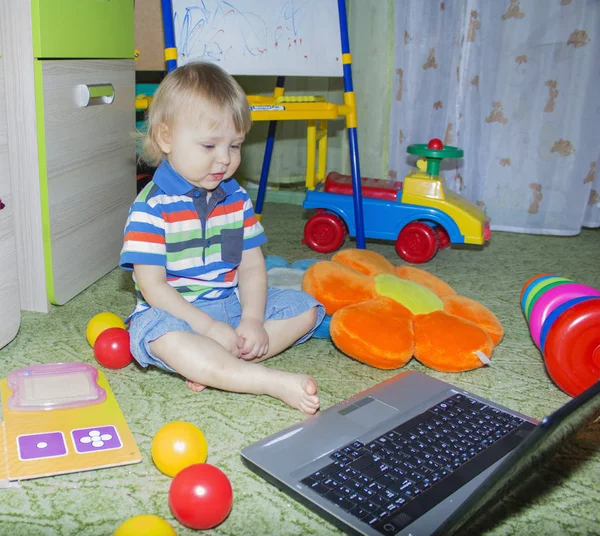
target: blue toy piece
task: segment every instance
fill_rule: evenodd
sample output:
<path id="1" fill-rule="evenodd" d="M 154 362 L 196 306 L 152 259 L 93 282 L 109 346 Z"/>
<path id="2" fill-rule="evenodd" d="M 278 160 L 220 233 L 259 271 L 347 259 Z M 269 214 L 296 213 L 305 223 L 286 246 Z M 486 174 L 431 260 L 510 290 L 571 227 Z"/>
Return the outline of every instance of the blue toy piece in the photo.
<path id="1" fill-rule="evenodd" d="M 313 334 L 313 338 L 326 339 L 331 339 L 330 330 L 331 315 L 326 315 L 321 323 L 318 327 Z"/>
<path id="2" fill-rule="evenodd" d="M 313 264 L 320 261 L 317 260 L 319 259 L 304 259 L 302 260 L 294 261 L 291 265 L 292 268 L 301 270 L 305 271 Z"/>
<path id="3" fill-rule="evenodd" d="M 293 288 L 297 290 L 301 290 L 302 274 L 313 264 L 319 260 L 315 259 L 305 259 L 294 261 L 291 265 L 282 257 L 273 255 L 265 256 L 265 261 L 267 269 L 268 283 L 270 287 L 279 288 Z M 314 332 L 313 337 L 323 339 L 330 339 L 330 324 L 331 316 L 326 315 L 323 321 Z"/>
<path id="4" fill-rule="evenodd" d="M 274 255 L 269 255 L 265 257 L 266 270 L 268 271 L 273 268 L 278 267 L 288 268 L 292 265 L 282 257 Z"/>

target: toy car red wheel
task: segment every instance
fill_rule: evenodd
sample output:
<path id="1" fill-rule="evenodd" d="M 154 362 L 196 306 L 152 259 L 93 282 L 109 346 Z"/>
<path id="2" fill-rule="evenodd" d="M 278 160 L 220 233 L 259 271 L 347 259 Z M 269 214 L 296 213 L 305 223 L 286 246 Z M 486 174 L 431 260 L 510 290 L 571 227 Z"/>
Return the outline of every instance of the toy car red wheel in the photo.
<path id="1" fill-rule="evenodd" d="M 438 243 L 435 230 L 427 224 L 418 222 L 412 222 L 405 226 L 399 234 L 395 247 L 398 254 L 405 261 L 416 264 L 427 262 L 434 257 L 438 249 Z"/>
<path id="2" fill-rule="evenodd" d="M 438 243 L 439 249 L 443 249 L 450 246 L 451 241 L 448 233 L 444 227 L 438 225 L 435 227 L 435 231 Z"/>
<path id="3" fill-rule="evenodd" d="M 340 248 L 344 242 L 346 235 L 346 228 L 342 219 L 335 214 L 327 212 L 322 212 L 316 214 L 309 219 L 305 226 L 303 243 L 307 245 L 312 249 L 321 253 L 330 253 Z"/>

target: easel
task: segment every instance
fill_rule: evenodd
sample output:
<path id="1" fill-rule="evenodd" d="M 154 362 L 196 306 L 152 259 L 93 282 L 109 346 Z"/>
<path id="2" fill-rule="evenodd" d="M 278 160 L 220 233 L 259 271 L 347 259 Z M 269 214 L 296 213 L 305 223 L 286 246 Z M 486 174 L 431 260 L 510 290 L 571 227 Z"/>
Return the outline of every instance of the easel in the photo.
<path id="1" fill-rule="evenodd" d="M 255 209 L 257 219 L 261 218 L 278 121 L 307 121 L 307 161 L 306 188 L 312 190 L 325 180 L 327 144 L 327 121 L 345 117 L 348 136 L 353 192 L 353 202 L 355 218 L 357 248 L 365 250 L 365 243 L 361 180 L 358 147 L 356 104 L 352 79 L 352 59 L 350 51 L 345 0 L 337 0 L 340 29 L 344 87 L 344 104 L 327 103 L 323 97 L 285 97 L 284 92 L 285 77 L 279 76 L 272 96 L 248 96 L 253 121 L 270 121 Z M 165 43 L 165 59 L 168 73 L 177 67 L 177 49 L 174 29 L 172 0 L 161 0 Z"/>

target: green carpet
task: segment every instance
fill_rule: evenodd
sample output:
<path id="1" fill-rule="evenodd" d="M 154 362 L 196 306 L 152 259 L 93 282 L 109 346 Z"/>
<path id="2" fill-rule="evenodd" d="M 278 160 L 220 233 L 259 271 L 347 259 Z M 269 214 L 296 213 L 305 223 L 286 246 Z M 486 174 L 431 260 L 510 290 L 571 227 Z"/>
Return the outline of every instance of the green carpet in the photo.
<path id="1" fill-rule="evenodd" d="M 224 523 L 208 533 L 222 535 L 339 535 L 339 531 L 243 467 L 239 454 L 242 447 L 303 418 L 300 413 L 269 397 L 234 394 L 209 389 L 198 395 L 186 389 L 181 379 L 155 370 L 144 371 L 132 366 L 120 371 L 104 371 L 143 454 L 142 464 L 25 481 L 20 488 L 0 490 L 0 535 L 28 535 L 111 535 L 122 520 L 147 512 L 167 518 L 179 535 L 195 533 L 178 524 L 169 512 L 167 494 L 170 480 L 155 468 L 149 455 L 152 436 L 163 424 L 176 420 L 188 420 L 203 429 L 209 444 L 209 462 L 221 468 L 230 477 L 235 497 L 232 512 Z M 566 238 L 494 233 L 490 245 L 484 249 L 446 249 L 423 267 L 450 283 L 459 293 L 481 301 L 499 316 L 507 332 L 489 367 L 461 374 L 444 374 L 429 370 L 412 360 L 406 367 L 417 369 L 539 419 L 570 399 L 547 376 L 542 358 L 531 340 L 518 301 L 523 282 L 536 273 L 551 272 L 600 288 L 600 230 L 584 230 L 578 237 Z M 490 516 L 486 531 L 490 534 L 599 534 L 600 429 L 597 423 L 582 430 L 575 440 L 516 492 L 502 501 Z M 124 317 L 133 309 L 134 297 L 129 274 L 116 269 L 63 307 L 56 307 L 48 314 L 23 313 L 20 333 L 13 342 L 0 351 L 0 378 L 22 365 L 66 361 L 96 362 L 84 336 L 87 320 L 100 311 L 112 311 Z M 268 366 L 312 374 L 318 381 L 323 409 L 393 375 L 395 371 L 380 371 L 359 363 L 338 352 L 329 341 L 313 339 L 269 361 Z M 301 206 L 267 204 L 263 221 L 269 238 L 264 254 L 280 255 L 290 260 L 331 257 L 314 253 L 300 243 L 305 217 Z M 399 265 L 392 243 L 369 243 L 369 248 L 380 253 Z"/>

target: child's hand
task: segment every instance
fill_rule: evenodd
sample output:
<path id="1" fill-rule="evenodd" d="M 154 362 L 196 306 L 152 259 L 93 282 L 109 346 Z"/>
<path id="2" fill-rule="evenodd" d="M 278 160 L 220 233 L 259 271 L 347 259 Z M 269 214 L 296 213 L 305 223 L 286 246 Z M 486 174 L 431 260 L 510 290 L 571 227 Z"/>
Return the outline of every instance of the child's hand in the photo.
<path id="1" fill-rule="evenodd" d="M 267 354 L 269 347 L 269 338 L 263 324 L 260 320 L 254 318 L 242 317 L 241 321 L 236 330 L 236 332 L 244 341 L 241 353 L 241 358 L 245 360 L 250 360 L 258 357 L 262 357 Z"/>
<path id="2" fill-rule="evenodd" d="M 203 334 L 215 341 L 225 348 L 231 355 L 238 358 L 242 357 L 242 348 L 244 344 L 243 338 L 239 336 L 233 328 L 224 322 L 214 321 Z"/>

